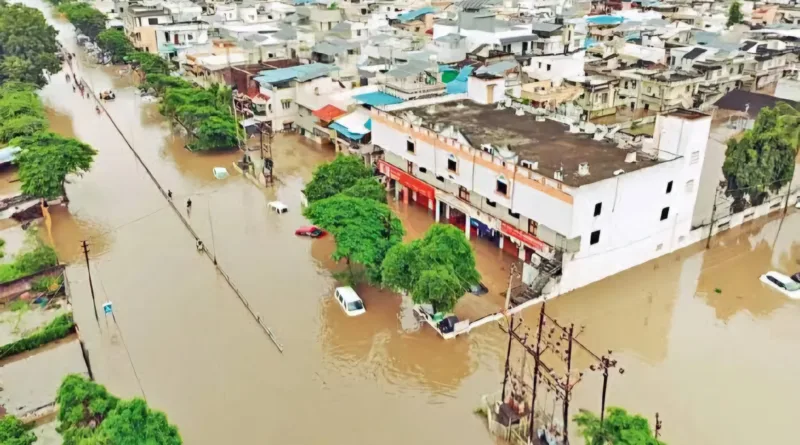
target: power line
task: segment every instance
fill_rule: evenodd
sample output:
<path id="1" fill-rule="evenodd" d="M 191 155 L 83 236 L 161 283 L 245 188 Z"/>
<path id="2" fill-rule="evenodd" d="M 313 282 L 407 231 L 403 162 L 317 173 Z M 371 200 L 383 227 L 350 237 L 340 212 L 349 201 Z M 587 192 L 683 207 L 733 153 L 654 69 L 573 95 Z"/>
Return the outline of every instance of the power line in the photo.
<path id="1" fill-rule="evenodd" d="M 120 136 L 131 151 L 138 162 L 144 169 L 147 174 L 183 224 L 196 241 L 200 240 L 199 236 L 191 226 L 187 219 L 183 216 L 173 202 L 168 196 L 165 190 L 130 142 L 123 133 L 102 102 L 98 100 L 91 87 L 86 81 L 81 80 L 95 101 L 97 106 L 101 108 Z M 217 270 L 220 273 L 248 311 L 264 332 L 278 349 L 282 353 L 283 347 L 273 332 L 264 322 L 261 316 L 254 311 L 243 295 L 233 283 L 230 277 L 217 262 L 209 250 L 203 245 L 203 251 Z"/>

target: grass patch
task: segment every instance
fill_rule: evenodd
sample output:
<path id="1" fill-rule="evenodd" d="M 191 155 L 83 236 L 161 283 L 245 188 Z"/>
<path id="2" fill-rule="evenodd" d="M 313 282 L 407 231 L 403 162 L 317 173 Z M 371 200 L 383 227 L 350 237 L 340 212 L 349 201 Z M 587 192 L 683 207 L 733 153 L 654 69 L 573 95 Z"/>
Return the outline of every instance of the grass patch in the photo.
<path id="1" fill-rule="evenodd" d="M 4 283 L 37 273 L 41 271 L 57 265 L 58 259 L 55 251 L 53 248 L 42 243 L 38 238 L 35 231 L 28 231 L 28 237 L 27 244 L 33 246 L 31 249 L 16 256 L 13 262 L 0 265 L 0 283 Z"/>
<path id="2" fill-rule="evenodd" d="M 52 320 L 49 324 L 27 336 L 13 343 L 0 347 L 0 359 L 28 351 L 33 350 L 53 341 L 63 338 L 73 332 L 75 324 L 71 313 L 61 315 Z"/>
<path id="3" fill-rule="evenodd" d="M 11 302 L 9 306 L 9 308 L 12 312 L 16 312 L 25 311 L 29 308 L 29 304 L 26 301 L 22 300 L 16 300 L 12 302 Z"/>

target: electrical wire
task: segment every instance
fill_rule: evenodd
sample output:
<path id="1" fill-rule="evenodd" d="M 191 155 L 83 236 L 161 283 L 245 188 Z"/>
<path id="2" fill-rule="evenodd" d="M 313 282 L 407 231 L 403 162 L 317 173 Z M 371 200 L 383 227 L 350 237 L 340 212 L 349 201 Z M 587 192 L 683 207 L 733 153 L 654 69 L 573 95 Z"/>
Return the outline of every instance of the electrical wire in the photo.
<path id="1" fill-rule="evenodd" d="M 112 308 L 111 315 L 120 337 L 122 344 L 127 356 L 136 380 L 140 390 L 144 399 L 147 400 L 147 397 L 142 385 L 141 380 L 135 366 L 127 344 L 124 338 L 124 335 L 120 326 L 116 319 L 115 313 Z M 95 261 L 95 270 L 103 292 L 106 297 L 106 301 L 110 301 L 108 298 L 108 294 L 105 288 L 103 280 L 99 270 L 99 264 Z"/>

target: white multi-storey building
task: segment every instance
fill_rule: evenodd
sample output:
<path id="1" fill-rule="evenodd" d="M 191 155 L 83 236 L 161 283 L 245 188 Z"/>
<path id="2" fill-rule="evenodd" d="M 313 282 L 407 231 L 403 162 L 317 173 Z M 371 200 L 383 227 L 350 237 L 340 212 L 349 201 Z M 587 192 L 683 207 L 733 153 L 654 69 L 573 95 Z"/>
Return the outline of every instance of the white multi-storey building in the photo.
<path id="1" fill-rule="evenodd" d="M 390 178 L 398 196 L 429 208 L 437 221 L 445 220 L 465 228 L 466 237 L 488 238 L 500 248 L 526 261 L 524 278 L 533 291 L 514 297 L 517 305 L 542 294 L 556 295 L 573 290 L 688 245 L 694 206 L 712 117 L 683 109 L 658 117 L 653 143 L 643 150 L 625 150 L 585 135 L 570 134 L 565 126 L 555 121 L 539 121 L 528 115 L 467 101 L 445 103 L 390 112 L 372 109 L 372 141 L 385 152 L 385 160 L 379 163 L 380 170 Z"/>

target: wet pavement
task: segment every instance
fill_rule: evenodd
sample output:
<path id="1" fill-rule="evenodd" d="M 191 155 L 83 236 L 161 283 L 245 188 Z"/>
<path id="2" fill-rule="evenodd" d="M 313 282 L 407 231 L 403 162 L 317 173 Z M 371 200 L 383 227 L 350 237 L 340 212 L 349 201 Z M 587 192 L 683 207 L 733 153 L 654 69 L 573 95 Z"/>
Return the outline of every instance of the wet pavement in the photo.
<path id="1" fill-rule="evenodd" d="M 300 212 L 301 188 L 317 164 L 333 158 L 332 152 L 289 135 L 277 137 L 274 152 L 278 185 L 263 191 L 232 171 L 237 154 L 194 155 L 182 148 L 185 142 L 159 115 L 155 104 L 142 104 L 128 77 L 117 68 L 83 68 L 82 75 L 96 90 L 115 89 L 117 100 L 105 105 L 158 180 L 182 202 L 191 197 L 194 206 L 189 220 L 230 276 L 286 348 L 280 355 L 208 260 L 196 251 L 193 240 L 105 116 L 97 116 L 92 102 L 73 93 L 60 73 L 42 92 L 54 131 L 84 140 L 99 151 L 92 171 L 67 186 L 71 206 L 53 210 L 53 233 L 61 260 L 72 264 L 68 270 L 76 314 L 97 380 L 122 397 L 145 394 L 151 405 L 165 411 L 189 444 L 316 443 L 493 443 L 482 421 L 472 414 L 482 395 L 500 390 L 506 337 L 492 324 L 453 341 L 443 341 L 427 328 L 413 330 L 401 321 L 401 297 L 388 292 L 359 287 L 369 312 L 358 318 L 347 317 L 332 300 L 332 239 L 312 241 L 292 235 L 295 228 L 306 223 Z M 769 268 L 789 272 L 800 269 L 800 215 L 792 214 L 784 220 L 762 220 L 717 238 L 710 252 L 698 246 L 659 259 L 552 301 L 547 308 L 558 319 L 586 326 L 580 340 L 598 351 L 612 350 L 627 373 L 613 376 L 607 402 L 651 417 L 658 411 L 664 420 L 663 436 L 670 444 L 786 442 L 791 438 L 800 361 L 795 344 L 800 334 L 800 305 L 762 286 L 757 277 Z M 491 293 L 463 298 L 455 312 L 475 318 L 501 307 L 510 258 L 477 239 L 478 264 Z M 96 323 L 79 242 L 89 240 L 98 305 L 112 299 L 118 326 L 108 318 Z M 421 234 L 434 219 L 423 208 L 394 204 L 412 238 Z M 573 408 L 599 409 L 599 377 L 588 375 L 575 392 Z M 50 7 L 37 0 L 23 2 L 43 9 L 67 45 L 74 45 L 72 28 L 49 14 Z M 277 199 L 289 205 L 289 214 L 268 213 L 265 202 Z M 233 176 L 217 181 L 210 171 L 224 165 Z M 522 314 L 533 323 L 536 308 Z"/>

